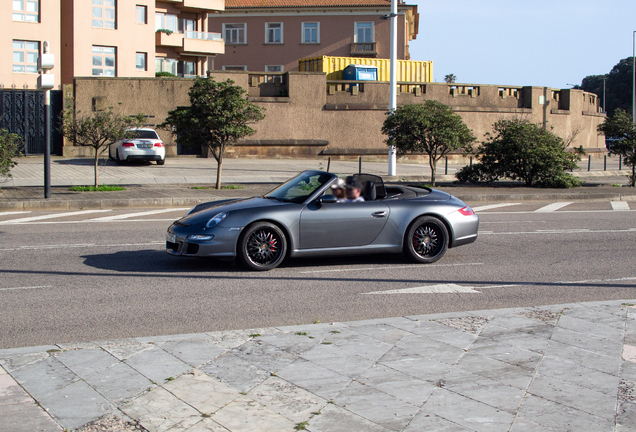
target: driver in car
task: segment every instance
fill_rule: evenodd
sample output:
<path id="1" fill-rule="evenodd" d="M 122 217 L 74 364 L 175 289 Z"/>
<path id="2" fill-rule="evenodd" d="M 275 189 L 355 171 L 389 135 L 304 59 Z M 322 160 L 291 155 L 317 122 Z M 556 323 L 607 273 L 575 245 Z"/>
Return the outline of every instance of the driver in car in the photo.
<path id="1" fill-rule="evenodd" d="M 361 202 L 365 201 L 361 194 L 361 189 L 362 191 L 361 184 L 359 179 L 353 176 L 348 176 L 346 179 L 346 188 L 347 198 L 346 202 Z"/>

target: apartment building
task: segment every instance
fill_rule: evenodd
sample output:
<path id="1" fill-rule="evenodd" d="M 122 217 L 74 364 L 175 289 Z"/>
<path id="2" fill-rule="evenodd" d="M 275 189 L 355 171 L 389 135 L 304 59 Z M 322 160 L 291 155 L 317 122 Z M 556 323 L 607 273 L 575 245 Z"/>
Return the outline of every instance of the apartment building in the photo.
<path id="1" fill-rule="evenodd" d="M 212 33 L 208 31 L 207 13 L 225 10 L 223 0 L 0 0 L 4 12 L 0 14 L 0 24 L 5 30 L 0 38 L 0 55 L 14 60 L 0 66 L 0 87 L 35 89 L 37 80 L 37 59 L 43 48 L 43 42 L 48 40 L 51 52 L 55 54 L 56 66 L 53 70 L 56 86 L 71 83 L 74 77 L 85 76 L 130 77 L 154 77 L 156 72 L 162 71 L 185 77 L 204 76 L 208 70 L 209 58 L 224 53 L 224 43 L 220 32 Z"/>
<path id="2" fill-rule="evenodd" d="M 324 56 L 390 58 L 390 21 L 388 17 L 391 5 L 390 0 L 225 0 L 225 11 L 209 14 L 209 30 L 224 34 L 226 53 L 214 58 L 214 69 L 280 72 L 298 71 L 298 59 Z M 409 42 L 417 37 L 419 16 L 416 5 L 410 5 L 400 2 L 398 6 L 398 32 L 397 59 L 410 59 L 408 48 Z"/>

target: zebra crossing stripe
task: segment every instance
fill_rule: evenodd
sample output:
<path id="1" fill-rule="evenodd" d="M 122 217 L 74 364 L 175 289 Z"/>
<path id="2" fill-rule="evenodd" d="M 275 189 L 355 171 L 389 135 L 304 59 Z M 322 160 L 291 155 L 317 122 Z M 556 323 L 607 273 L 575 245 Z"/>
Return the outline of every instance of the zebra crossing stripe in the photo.
<path id="1" fill-rule="evenodd" d="M 4 212 L 0 212 L 0 216 L 14 215 L 21 214 L 27 214 L 32 212 L 30 211 L 8 211 Z"/>
<path id="2" fill-rule="evenodd" d="M 630 210 L 630 207 L 628 202 L 624 201 L 610 201 L 611 206 L 613 210 L 623 211 L 624 210 Z"/>
<path id="3" fill-rule="evenodd" d="M 95 213 L 104 212 L 108 212 L 112 210 L 108 209 L 106 210 L 84 210 L 80 211 L 59 213 L 40 216 L 29 217 L 25 218 L 13 219 L 4 221 L 0 221 L 0 225 L 8 225 L 47 219 L 57 218 Z"/>
<path id="4" fill-rule="evenodd" d="M 556 211 L 573 203 L 571 202 L 557 202 L 545 206 L 535 210 L 535 213 L 547 213 Z"/>
<path id="5" fill-rule="evenodd" d="M 476 207 L 472 207 L 473 211 L 481 211 L 511 206 L 519 205 L 522 203 L 498 203 L 500 204 L 495 204 L 487 205 Z"/>
<path id="6" fill-rule="evenodd" d="M 111 221 L 131 218 L 140 216 L 144 216 L 158 214 L 170 212 L 183 211 L 189 210 L 191 208 L 172 208 L 168 209 L 164 209 L 124 214 L 93 219 L 90 221 L 97 222 L 107 222 Z"/>

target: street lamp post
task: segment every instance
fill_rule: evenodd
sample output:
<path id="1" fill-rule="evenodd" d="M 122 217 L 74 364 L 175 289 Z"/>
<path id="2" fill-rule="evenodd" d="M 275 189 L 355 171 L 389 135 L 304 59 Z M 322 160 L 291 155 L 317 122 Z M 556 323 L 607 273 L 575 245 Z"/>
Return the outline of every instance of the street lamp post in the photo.
<path id="1" fill-rule="evenodd" d="M 392 114 L 397 106 L 397 19 L 398 15 L 397 0 L 391 0 L 391 12 L 390 16 L 391 24 L 390 51 L 390 97 L 389 110 Z M 395 146 L 389 146 L 389 152 L 388 175 L 393 176 L 397 175 L 396 170 L 396 150 Z"/>
<path id="2" fill-rule="evenodd" d="M 605 77 L 604 79 L 603 77 L 603 113 L 606 113 L 606 106 L 605 102 L 606 98 L 606 81 L 608 78 L 609 77 Z"/>
<path id="3" fill-rule="evenodd" d="M 38 90 L 44 90 L 45 94 L 44 114 L 45 118 L 45 131 L 44 129 L 45 137 L 44 162 L 44 199 L 50 198 L 51 191 L 50 158 L 50 115 L 50 91 L 54 86 L 54 75 L 46 73 L 54 67 L 54 55 L 49 52 L 49 45 L 48 41 L 43 41 L 43 52 L 38 58 L 38 70 L 41 74 L 38 76 L 37 87 Z"/>
<path id="4" fill-rule="evenodd" d="M 633 123 L 636 124 L 636 31 L 633 31 L 633 58 L 632 56 L 633 64 L 633 94 L 632 105 Z"/>

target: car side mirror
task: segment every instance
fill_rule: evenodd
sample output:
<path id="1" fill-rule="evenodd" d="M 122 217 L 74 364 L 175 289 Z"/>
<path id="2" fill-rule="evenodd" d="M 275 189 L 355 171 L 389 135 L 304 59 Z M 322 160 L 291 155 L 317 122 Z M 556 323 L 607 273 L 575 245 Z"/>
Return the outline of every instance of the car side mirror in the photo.
<path id="1" fill-rule="evenodd" d="M 318 199 L 318 203 L 322 203 L 320 204 L 327 203 L 335 203 L 337 202 L 337 198 L 333 195 L 329 194 L 327 194 Z"/>

